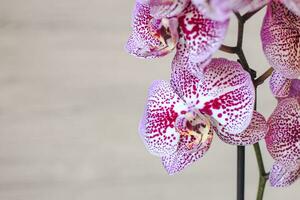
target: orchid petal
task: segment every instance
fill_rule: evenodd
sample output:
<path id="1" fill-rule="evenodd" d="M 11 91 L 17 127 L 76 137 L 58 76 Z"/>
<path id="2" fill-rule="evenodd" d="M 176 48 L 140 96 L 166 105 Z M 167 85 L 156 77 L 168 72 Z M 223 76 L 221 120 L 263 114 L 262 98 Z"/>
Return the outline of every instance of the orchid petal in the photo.
<path id="1" fill-rule="evenodd" d="M 266 15 L 265 16 L 261 32 L 262 43 L 264 52 L 269 62 L 272 67 L 279 72 L 284 76 L 291 79 L 296 78 L 300 75 L 300 42 L 299 38 L 300 30 L 300 17 L 295 15 L 290 11 L 282 4 L 278 2 L 272 1 L 268 6 Z"/>
<path id="2" fill-rule="evenodd" d="M 188 166 L 202 157 L 207 152 L 210 147 L 212 141 L 213 135 L 213 131 L 214 130 L 210 129 L 210 133 L 211 137 L 208 138 L 205 142 L 201 143 L 198 144 L 195 148 L 191 150 L 187 148 L 187 144 L 194 140 L 194 138 L 189 136 L 181 136 L 179 144 L 178 149 L 176 152 L 171 155 L 162 157 L 162 162 L 166 170 L 169 175 L 172 175 L 178 172 L 179 172 Z"/>
<path id="3" fill-rule="evenodd" d="M 238 134 L 247 128 L 251 120 L 254 107 L 255 93 L 254 87 L 252 83 L 251 77 L 248 72 L 246 72 L 238 62 L 220 58 L 218 59 L 214 59 L 206 66 L 204 79 L 199 81 L 199 91 L 198 91 L 200 102 L 198 108 L 205 113 L 209 113 L 217 121 L 223 126 L 222 130 L 229 132 L 233 134 Z"/>
<path id="4" fill-rule="evenodd" d="M 197 82 L 199 80 L 197 79 L 201 79 L 205 76 L 204 75 L 205 68 L 211 60 L 212 59 L 212 55 L 207 55 L 207 58 L 197 63 L 191 61 L 189 57 L 189 50 L 183 38 L 180 38 L 178 43 L 177 46 L 177 51 L 175 56 L 172 62 L 172 72 L 176 72 L 176 74 L 178 70 L 178 76 L 180 75 L 180 71 L 181 71 L 187 75 L 191 80 L 196 79 Z M 173 79 L 178 81 L 180 78 L 180 76 L 178 80 L 178 77 Z M 184 69 L 186 70 L 181 70 L 182 67 L 186 68 Z M 187 83 L 181 82 L 185 84 Z"/>
<path id="5" fill-rule="evenodd" d="M 291 170 L 282 165 L 278 162 L 275 162 L 272 167 L 269 177 L 269 181 L 272 187 L 283 187 L 288 186 L 295 182 L 299 176 L 300 174 L 300 167 L 298 166 L 294 168 L 296 169 Z"/>
<path id="6" fill-rule="evenodd" d="M 192 0 L 192 1 L 196 6 L 199 10 L 203 14 L 211 19 L 221 21 L 223 21 L 228 20 L 232 11 L 242 11 L 247 12 L 255 10 L 262 6 L 270 0 L 217 0 L 209 0 L 211 1 L 203 0 Z"/>
<path id="7" fill-rule="evenodd" d="M 297 163 L 300 158 L 300 136 L 299 132 L 300 128 L 300 107 L 299 98 L 287 98 L 280 101 L 268 120 L 269 129 L 265 139 L 267 148 L 272 157 L 277 161 L 286 166 L 292 163 Z"/>
<path id="8" fill-rule="evenodd" d="M 128 53 L 134 56 L 141 58 L 154 58 L 157 56 L 152 54 L 150 48 L 147 43 L 143 40 L 136 34 L 132 33 L 129 37 L 129 38 L 126 44 L 125 48 Z"/>
<path id="9" fill-rule="evenodd" d="M 176 46 L 178 38 L 177 28 L 178 24 L 177 19 L 160 19 L 158 20 L 153 18 L 150 14 L 150 9 L 149 5 L 137 2 L 135 8 L 134 12 L 132 25 L 133 31 L 125 47 L 128 52 L 129 53 L 137 57 L 144 58 L 155 58 L 160 57 L 166 55 L 173 50 Z"/>
<path id="10" fill-rule="evenodd" d="M 151 14 L 153 17 L 158 19 L 168 17 L 168 18 L 177 16 L 182 13 L 183 10 L 190 4 L 190 0 L 149 0 L 149 4 L 151 8 Z"/>
<path id="11" fill-rule="evenodd" d="M 239 1 L 227 0 L 213 0 L 209 1 L 205 0 L 192 0 L 195 5 L 199 10 L 204 15 L 210 18 L 211 19 L 220 21 L 224 21 L 229 19 L 230 15 L 231 14 L 234 7 L 238 5 Z"/>
<path id="12" fill-rule="evenodd" d="M 277 97 L 281 98 L 288 97 L 289 93 L 290 93 L 291 83 L 292 81 L 283 76 L 281 73 L 274 71 L 270 79 L 270 88 L 274 96 Z"/>
<path id="13" fill-rule="evenodd" d="M 291 82 L 291 87 L 289 95 L 289 97 L 298 97 L 299 99 L 300 95 L 300 80 L 298 79 L 293 79 Z"/>
<path id="14" fill-rule="evenodd" d="M 239 134 L 233 134 L 226 132 L 222 131 L 218 131 L 217 133 L 220 139 L 226 143 L 229 144 L 234 145 L 238 145 L 242 146 L 255 144 L 265 137 L 268 128 L 267 125 L 265 118 L 259 113 L 255 111 L 254 110 L 252 119 L 250 124 L 245 131 L 244 131 Z"/>
<path id="15" fill-rule="evenodd" d="M 196 93 L 199 80 L 192 72 L 194 70 L 190 70 L 190 66 L 191 66 L 189 62 L 188 57 L 184 57 L 177 53 L 174 58 L 172 63 L 171 84 L 175 92 L 183 99 L 189 104 L 191 104 L 195 103 L 196 101 L 194 102 L 193 99 L 196 98 Z"/>
<path id="16" fill-rule="evenodd" d="M 282 0 L 282 1 L 288 9 L 289 9 L 297 15 L 300 16 L 300 1 L 298 0 Z"/>
<path id="17" fill-rule="evenodd" d="M 158 156 L 164 156 L 169 155 L 173 153 L 177 150 L 178 144 L 180 137 L 180 133 L 177 132 L 175 128 L 175 123 L 177 118 L 181 111 L 186 109 L 184 102 L 180 99 L 178 95 L 174 93 L 172 89 L 169 84 L 165 81 L 155 81 L 149 89 L 149 93 L 148 100 L 145 110 L 144 115 L 141 121 L 139 131 L 141 136 L 144 141 L 145 145 L 150 152 L 151 153 Z"/>
<path id="18" fill-rule="evenodd" d="M 272 74 L 270 81 L 270 88 L 274 96 L 281 99 L 281 98 L 294 97 L 300 97 L 300 80 L 298 79 L 289 79 L 284 77 L 281 73 L 274 71 Z"/>
<path id="19" fill-rule="evenodd" d="M 172 72 L 172 86 L 177 93 L 183 98 L 188 105 L 197 107 L 202 112 L 214 118 L 219 124 L 219 131 L 229 132 L 232 134 L 238 134 L 245 130 L 250 123 L 254 106 L 255 93 L 253 84 L 252 83 L 250 75 L 246 72 L 238 62 L 230 61 L 226 59 L 219 58 L 217 59 L 213 59 L 205 68 L 203 79 L 196 79 L 184 66 L 184 60 L 175 60 Z"/>
<path id="20" fill-rule="evenodd" d="M 178 53 L 183 54 L 180 56 L 188 57 L 189 62 L 197 63 L 201 63 L 209 58 L 214 52 L 218 50 L 221 45 L 223 41 L 228 27 L 229 21 L 227 20 L 223 22 L 215 21 L 207 18 L 202 15 L 192 3 L 188 8 L 185 9 L 182 15 L 178 18 L 179 26 L 179 31 L 180 44 L 177 45 Z"/>

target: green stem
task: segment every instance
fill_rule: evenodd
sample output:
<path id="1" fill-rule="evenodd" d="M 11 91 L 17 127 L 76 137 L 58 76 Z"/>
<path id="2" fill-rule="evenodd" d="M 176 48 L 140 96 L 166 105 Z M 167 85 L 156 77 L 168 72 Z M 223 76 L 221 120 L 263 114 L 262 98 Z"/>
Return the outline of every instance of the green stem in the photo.
<path id="1" fill-rule="evenodd" d="M 253 145 L 254 147 L 255 152 L 258 165 L 259 170 L 259 174 L 262 176 L 266 175 L 266 174 L 265 170 L 262 156 L 259 143 L 257 143 Z"/>
<path id="2" fill-rule="evenodd" d="M 263 198 L 265 187 L 267 180 L 267 179 L 261 176 L 260 176 L 259 180 L 259 184 L 257 194 L 256 200 L 263 200 Z"/>
<path id="3" fill-rule="evenodd" d="M 268 173 L 266 173 L 262 156 L 260 148 L 259 143 L 257 143 L 253 145 L 254 147 L 256 157 L 258 165 L 259 171 L 259 183 L 258 187 L 257 196 L 256 200 L 262 200 L 263 198 L 265 187 L 266 183 L 268 179 Z"/>

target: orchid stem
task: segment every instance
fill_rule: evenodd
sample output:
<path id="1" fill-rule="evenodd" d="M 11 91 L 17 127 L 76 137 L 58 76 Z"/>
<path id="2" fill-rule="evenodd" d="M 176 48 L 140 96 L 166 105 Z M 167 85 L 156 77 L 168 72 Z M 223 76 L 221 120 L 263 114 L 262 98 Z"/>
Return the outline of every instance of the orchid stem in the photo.
<path id="1" fill-rule="evenodd" d="M 234 47 L 228 46 L 223 44 L 223 46 L 222 44 L 219 50 L 223 51 L 224 52 L 232 54 L 236 54 L 236 47 Z"/>
<path id="2" fill-rule="evenodd" d="M 237 200 L 244 200 L 245 186 L 245 147 L 243 146 L 238 146 L 237 149 Z"/>
<path id="3" fill-rule="evenodd" d="M 243 20 L 246 22 L 248 20 L 258 12 L 263 9 L 266 5 L 266 4 L 257 9 L 253 11 L 249 12 L 248 12 L 242 16 Z"/>
<path id="4" fill-rule="evenodd" d="M 235 14 L 238 20 L 238 30 L 237 43 L 236 48 L 237 46 L 238 50 L 242 51 L 243 38 L 244 34 L 244 26 L 245 22 L 243 18 L 240 14 L 239 12 L 235 12 L 234 14 Z"/>
<path id="5" fill-rule="evenodd" d="M 257 196 L 256 200 L 262 200 L 263 198 L 266 182 L 268 179 L 269 174 L 265 172 L 264 164 L 261 152 L 259 143 L 253 144 L 255 152 L 258 165 L 259 171 L 259 183 L 258 187 Z"/>
<path id="6" fill-rule="evenodd" d="M 256 79 L 255 78 L 254 84 L 256 87 L 264 83 L 265 80 L 270 76 L 271 76 L 271 75 L 274 70 L 271 66 L 270 68 L 259 77 Z"/>

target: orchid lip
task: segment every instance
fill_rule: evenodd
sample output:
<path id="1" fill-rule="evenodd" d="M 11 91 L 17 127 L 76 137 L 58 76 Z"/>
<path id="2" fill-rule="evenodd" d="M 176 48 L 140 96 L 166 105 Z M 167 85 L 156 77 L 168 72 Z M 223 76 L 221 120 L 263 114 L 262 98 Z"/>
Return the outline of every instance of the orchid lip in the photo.
<path id="1" fill-rule="evenodd" d="M 178 41 L 178 36 L 172 28 L 171 26 L 174 25 L 174 20 L 172 19 L 163 18 L 160 23 L 160 27 L 156 30 L 153 30 L 149 33 L 153 36 L 152 37 L 157 39 L 160 43 L 160 45 L 158 46 L 149 46 L 149 49 L 139 49 L 141 55 L 146 58 L 157 57 L 165 56 L 175 48 Z M 144 52 L 141 51 L 145 50 L 144 51 Z"/>
<path id="2" fill-rule="evenodd" d="M 158 37 L 156 38 L 161 42 L 162 46 L 163 46 L 161 50 L 164 52 L 164 51 L 169 52 L 175 48 L 178 40 L 178 36 L 177 33 L 174 33 L 178 30 L 172 30 L 171 25 L 172 27 L 172 23 L 174 23 L 174 19 L 172 19 L 162 18 L 160 27 L 157 31 L 152 33 L 154 37 Z M 176 22 L 177 24 L 177 21 Z"/>
<path id="3" fill-rule="evenodd" d="M 191 136 L 195 138 L 196 139 L 186 145 L 189 150 L 191 150 L 198 146 L 199 144 L 204 142 L 212 137 L 210 133 L 211 124 L 208 116 L 196 110 L 193 110 L 189 111 L 183 111 L 181 112 L 181 116 L 178 117 L 175 124 L 176 128 L 181 135 L 182 136 Z"/>

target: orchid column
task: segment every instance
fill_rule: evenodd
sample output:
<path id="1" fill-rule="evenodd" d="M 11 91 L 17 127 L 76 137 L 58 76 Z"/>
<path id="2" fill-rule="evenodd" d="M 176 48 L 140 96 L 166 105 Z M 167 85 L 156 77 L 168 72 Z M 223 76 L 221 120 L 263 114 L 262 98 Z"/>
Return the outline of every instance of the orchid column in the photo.
<path id="1" fill-rule="evenodd" d="M 278 154 L 277 151 L 283 141 L 275 138 L 276 133 L 269 130 L 275 130 L 273 121 L 277 122 L 276 114 L 273 114 L 267 123 L 263 115 L 256 111 L 256 89 L 267 78 L 271 75 L 273 68 L 268 69 L 263 75 L 256 79 L 256 72 L 249 65 L 243 50 L 243 35 L 245 22 L 269 2 L 262 32 L 263 47 L 271 66 L 275 68 L 282 78 L 273 80 L 280 80 L 283 85 L 279 90 L 293 90 L 293 105 L 296 109 L 294 116 L 299 116 L 299 99 L 300 89 L 288 89 L 289 83 L 299 75 L 299 43 L 299 17 L 291 12 L 279 1 L 270 2 L 266 0 L 213 0 L 209 1 L 199 0 L 137 0 L 133 15 L 132 32 L 126 46 L 127 51 L 134 56 L 142 58 L 158 58 L 166 55 L 175 49 L 176 54 L 171 65 L 172 73 L 169 81 L 157 80 L 150 86 L 145 110 L 140 124 L 139 131 L 142 139 L 149 152 L 160 158 L 167 172 L 172 175 L 177 173 L 202 157 L 208 150 L 215 134 L 226 143 L 238 146 L 238 187 L 237 198 L 240 200 L 244 199 L 244 145 L 254 145 L 259 169 L 259 187 L 257 195 L 258 200 L 263 198 L 263 194 L 268 175 L 265 170 L 258 142 L 267 136 L 266 140 L 269 151 L 276 161 L 270 175 L 272 186 L 285 186 L 297 179 L 300 169 L 299 159 L 300 155 L 300 142 L 299 123 L 294 126 L 290 141 L 286 146 L 296 149 L 292 160 L 283 159 L 285 154 Z M 229 23 L 229 18 L 233 12 L 237 16 L 238 24 L 237 44 L 233 47 L 222 45 Z M 211 58 L 218 49 L 233 54 L 237 54 L 238 62 L 228 60 L 224 58 Z M 295 31 L 283 23 L 285 19 L 293 18 Z M 284 44 L 284 36 L 279 31 L 283 29 L 292 43 Z M 286 5 L 297 4 L 297 2 L 285 0 Z M 283 40 L 279 48 L 276 43 L 278 38 Z M 290 114 L 293 110 L 292 108 L 286 115 Z M 298 10 L 293 6 L 293 11 Z M 240 12 L 246 12 L 242 16 Z"/>

